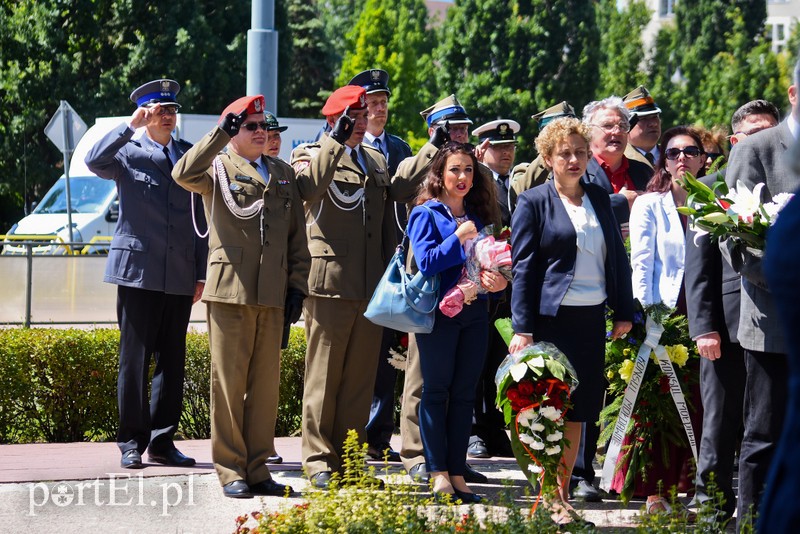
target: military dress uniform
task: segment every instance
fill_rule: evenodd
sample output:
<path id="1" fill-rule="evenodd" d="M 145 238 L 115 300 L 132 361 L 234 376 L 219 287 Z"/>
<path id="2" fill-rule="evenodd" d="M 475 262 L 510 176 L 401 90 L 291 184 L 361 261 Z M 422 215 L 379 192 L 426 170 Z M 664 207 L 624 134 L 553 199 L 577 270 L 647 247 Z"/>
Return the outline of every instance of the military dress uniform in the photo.
<path id="1" fill-rule="evenodd" d="M 118 391 L 119 423 L 117 442 L 123 457 L 123 467 L 142 467 L 141 460 L 132 465 L 124 465 L 126 455 L 135 451 L 140 455 L 148 448 L 151 456 L 163 456 L 174 449 L 173 437 L 177 429 L 182 407 L 186 335 L 196 284 L 205 278 L 207 242 L 194 234 L 191 215 L 193 198 L 172 180 L 170 173 L 173 164 L 192 144 L 172 138 L 165 147 L 144 135 L 134 140 L 135 131 L 126 124 L 121 124 L 98 141 L 86 155 L 87 167 L 100 177 L 115 181 L 119 197 L 119 215 L 106 264 L 104 281 L 118 285 L 117 310 L 120 332 Z M 173 80 L 155 80 L 135 89 L 130 98 L 141 108 L 156 104 L 179 107 L 174 98 L 181 87 Z M 155 357 L 156 365 L 151 384 L 151 396 L 146 398 L 150 357 Z M 195 462 L 186 458 L 184 466 Z"/>
<path id="2" fill-rule="evenodd" d="M 319 142 L 298 146 L 291 155 L 300 194 L 306 205 L 306 224 L 311 263 L 309 295 L 304 304 L 307 345 L 302 431 L 303 465 L 309 477 L 323 472 L 340 470 L 343 445 L 348 430 L 355 429 L 363 443 L 370 408 L 381 340 L 381 328 L 367 320 L 363 314 L 383 272 L 391 250 L 388 231 L 383 223 L 386 211 L 391 209 L 391 201 L 408 202 L 415 194 L 416 184 L 405 180 L 392 183 L 381 152 L 360 143 L 361 158 L 348 154 L 349 148 L 326 135 Z"/>
<path id="3" fill-rule="evenodd" d="M 272 478 L 266 463 L 273 441 L 279 393 L 280 349 L 287 292 L 292 290 L 306 294 L 309 262 L 302 206 L 292 168 L 278 158 L 261 156 L 259 164 L 266 165 L 269 183 L 250 162 L 230 149 L 223 151 L 231 137 L 217 126 L 180 160 L 173 171 L 174 179 L 187 189 L 202 195 L 210 228 L 208 274 L 202 301 L 206 302 L 212 363 L 211 385 L 212 399 L 212 458 L 222 486 L 241 480 L 251 486 Z"/>

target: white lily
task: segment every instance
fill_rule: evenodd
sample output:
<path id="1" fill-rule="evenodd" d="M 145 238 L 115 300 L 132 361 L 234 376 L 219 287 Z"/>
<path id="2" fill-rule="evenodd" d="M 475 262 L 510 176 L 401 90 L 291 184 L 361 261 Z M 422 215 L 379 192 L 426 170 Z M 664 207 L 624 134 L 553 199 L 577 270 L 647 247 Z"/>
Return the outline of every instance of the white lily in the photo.
<path id="1" fill-rule="evenodd" d="M 528 369 L 527 363 L 519 363 L 512 365 L 510 369 L 510 373 L 512 377 L 515 382 L 519 382 L 525 375 Z"/>
<path id="2" fill-rule="evenodd" d="M 739 180 L 735 191 L 730 192 L 732 203 L 726 212 L 730 216 L 739 218 L 747 223 L 752 223 L 755 215 L 758 214 L 761 206 L 761 191 L 765 185 L 763 182 L 755 185 L 752 192 Z"/>
<path id="3" fill-rule="evenodd" d="M 533 370 L 539 369 L 543 368 L 545 364 L 543 356 L 538 356 L 531 359 L 526 362 L 528 366 Z"/>
<path id="4" fill-rule="evenodd" d="M 767 203 L 763 206 L 770 219 L 770 224 L 774 224 L 780 211 L 785 207 L 794 195 L 791 193 L 781 193 L 774 196 L 772 202 Z"/>

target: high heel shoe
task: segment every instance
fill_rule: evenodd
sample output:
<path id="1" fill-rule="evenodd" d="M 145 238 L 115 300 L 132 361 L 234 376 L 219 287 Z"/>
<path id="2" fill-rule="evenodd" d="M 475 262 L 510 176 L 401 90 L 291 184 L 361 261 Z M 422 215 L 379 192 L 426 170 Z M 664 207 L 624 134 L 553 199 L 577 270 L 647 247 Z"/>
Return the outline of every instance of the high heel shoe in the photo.
<path id="1" fill-rule="evenodd" d="M 471 492 L 465 492 L 455 489 L 454 488 L 454 493 L 456 498 L 460 499 L 464 504 L 476 504 L 481 503 L 483 499 L 481 496 Z"/>

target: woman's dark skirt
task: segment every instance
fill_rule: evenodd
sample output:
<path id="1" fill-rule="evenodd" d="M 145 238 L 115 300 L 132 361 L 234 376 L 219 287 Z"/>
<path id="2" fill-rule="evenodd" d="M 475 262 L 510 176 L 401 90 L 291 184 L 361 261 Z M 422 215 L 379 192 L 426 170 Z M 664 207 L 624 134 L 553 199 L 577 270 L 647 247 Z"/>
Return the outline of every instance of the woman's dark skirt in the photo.
<path id="1" fill-rule="evenodd" d="M 537 316 L 533 336 L 534 342 L 543 341 L 551 342 L 563 352 L 576 370 L 579 386 L 571 395 L 573 408 L 567 412 L 566 419 L 572 422 L 587 422 L 593 424 L 598 420 L 607 383 L 604 375 L 606 327 L 605 318 L 605 303 L 594 306 L 560 306 L 556 317 Z"/>

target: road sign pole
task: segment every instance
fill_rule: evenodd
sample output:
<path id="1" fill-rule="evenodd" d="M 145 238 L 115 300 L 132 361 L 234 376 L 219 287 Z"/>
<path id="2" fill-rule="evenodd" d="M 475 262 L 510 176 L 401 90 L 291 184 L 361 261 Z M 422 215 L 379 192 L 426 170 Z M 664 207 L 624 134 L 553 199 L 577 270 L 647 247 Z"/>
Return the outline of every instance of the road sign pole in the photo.
<path id="1" fill-rule="evenodd" d="M 60 110 L 64 115 L 64 119 L 62 124 L 64 140 L 64 148 L 63 152 L 64 158 L 64 170 L 66 187 L 67 205 L 67 215 L 68 233 L 70 245 L 67 249 L 71 251 L 74 240 L 73 233 L 72 212 L 69 165 L 73 145 L 72 140 L 72 130 L 70 127 L 72 116 L 71 118 L 72 109 L 65 100 L 60 100 Z"/>

